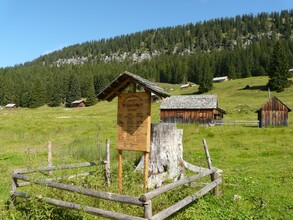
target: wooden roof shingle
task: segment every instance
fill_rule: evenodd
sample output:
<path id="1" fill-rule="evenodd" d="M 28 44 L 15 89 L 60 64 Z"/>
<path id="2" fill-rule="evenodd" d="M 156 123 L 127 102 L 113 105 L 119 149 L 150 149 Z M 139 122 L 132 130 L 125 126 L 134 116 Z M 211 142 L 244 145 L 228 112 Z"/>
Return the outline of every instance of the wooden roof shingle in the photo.
<path id="1" fill-rule="evenodd" d="M 113 99 L 126 88 L 132 84 L 137 84 L 143 87 L 145 90 L 155 94 L 156 95 L 161 98 L 169 97 L 170 95 L 169 93 L 165 92 L 162 88 L 158 87 L 155 83 L 149 81 L 139 76 L 129 72 L 125 71 L 118 76 L 105 88 L 97 95 L 97 98 L 101 100 L 105 100 L 110 101 Z"/>
<path id="2" fill-rule="evenodd" d="M 172 96 L 164 99 L 161 104 L 160 109 L 217 109 L 218 107 L 217 95 L 183 95 L 181 96 Z"/>

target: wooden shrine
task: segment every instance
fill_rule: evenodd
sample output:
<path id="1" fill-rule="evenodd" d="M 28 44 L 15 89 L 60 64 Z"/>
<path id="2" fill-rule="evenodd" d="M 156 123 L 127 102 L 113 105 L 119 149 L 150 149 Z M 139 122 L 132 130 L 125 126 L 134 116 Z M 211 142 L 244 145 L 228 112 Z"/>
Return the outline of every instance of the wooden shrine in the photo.
<path id="1" fill-rule="evenodd" d="M 151 121 L 151 94 L 154 94 L 160 98 L 170 97 L 170 95 L 161 88 L 149 81 L 129 72 L 124 72 L 117 77 L 105 88 L 97 95 L 97 99 L 111 101 L 118 95 L 118 104 L 116 140 L 116 148 L 118 151 L 118 186 L 121 191 L 122 189 L 122 151 L 127 150 L 144 152 L 144 185 L 147 190 L 148 183 L 148 162 L 150 147 Z M 132 89 L 126 92 L 125 89 L 132 86 Z M 139 86 L 144 91 L 137 91 Z"/>

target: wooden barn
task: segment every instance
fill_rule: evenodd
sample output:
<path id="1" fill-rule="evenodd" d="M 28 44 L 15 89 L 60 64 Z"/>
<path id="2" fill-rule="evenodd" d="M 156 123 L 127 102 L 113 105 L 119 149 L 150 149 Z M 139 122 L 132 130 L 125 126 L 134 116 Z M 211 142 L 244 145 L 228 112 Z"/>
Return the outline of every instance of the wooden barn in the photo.
<path id="1" fill-rule="evenodd" d="M 72 102 L 72 107 L 85 107 L 85 101 L 83 100 L 76 100 Z"/>
<path id="2" fill-rule="evenodd" d="M 216 95 L 184 95 L 182 96 L 172 96 L 163 100 L 161 104 L 160 111 L 160 117 L 161 121 L 169 123 L 193 123 L 197 122 L 205 125 L 214 124 L 214 120 L 219 119 L 223 119 L 223 116 L 226 112 L 218 107 L 218 101 Z"/>
<path id="3" fill-rule="evenodd" d="M 260 109 L 256 111 L 258 113 L 259 127 L 274 126 L 288 126 L 289 123 L 288 118 L 288 113 L 292 110 L 276 97 L 274 96 L 265 103 Z"/>
<path id="4" fill-rule="evenodd" d="M 11 104 L 8 104 L 4 107 L 7 109 L 16 109 L 17 107 L 17 105 L 13 103 L 9 103 Z"/>

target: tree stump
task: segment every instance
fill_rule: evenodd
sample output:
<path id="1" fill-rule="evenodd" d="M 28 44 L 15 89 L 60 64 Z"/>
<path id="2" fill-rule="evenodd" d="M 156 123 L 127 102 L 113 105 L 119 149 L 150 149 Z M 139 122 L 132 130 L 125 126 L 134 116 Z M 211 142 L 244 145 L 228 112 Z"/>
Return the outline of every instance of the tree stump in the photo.
<path id="1" fill-rule="evenodd" d="M 183 147 L 182 143 L 183 129 L 177 129 L 176 124 L 172 123 L 160 123 L 156 124 L 151 124 L 151 144 L 149 158 L 149 162 L 148 167 L 149 171 L 148 188 L 153 188 L 160 187 L 165 180 L 171 180 L 175 181 L 179 179 L 182 175 L 184 169 L 183 156 Z M 144 157 L 142 157 L 136 169 L 137 170 L 143 170 Z"/>

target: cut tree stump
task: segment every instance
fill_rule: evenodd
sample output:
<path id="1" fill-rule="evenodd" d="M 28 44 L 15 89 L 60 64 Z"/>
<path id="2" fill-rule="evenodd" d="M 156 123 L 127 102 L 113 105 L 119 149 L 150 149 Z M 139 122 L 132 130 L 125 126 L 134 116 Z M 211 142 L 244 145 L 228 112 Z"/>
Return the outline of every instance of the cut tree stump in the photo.
<path id="1" fill-rule="evenodd" d="M 171 180 L 175 181 L 179 179 L 182 175 L 184 169 L 183 156 L 183 147 L 182 143 L 183 129 L 177 129 L 176 124 L 172 123 L 160 123 L 156 124 L 151 124 L 151 145 L 149 157 L 149 162 L 148 167 L 149 171 L 148 188 L 155 188 L 160 187 L 165 180 Z M 137 170 L 143 170 L 144 157 L 142 157 L 136 169 Z"/>

